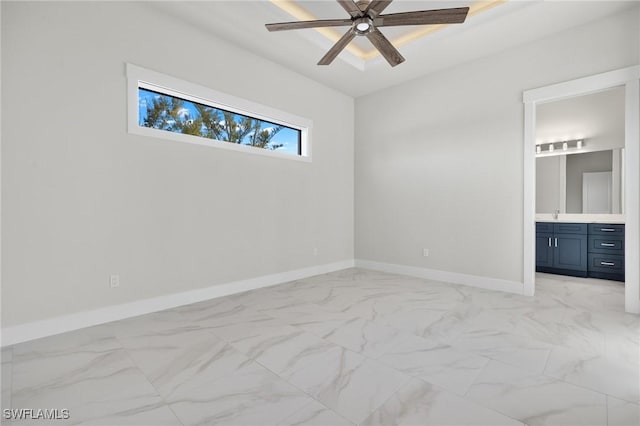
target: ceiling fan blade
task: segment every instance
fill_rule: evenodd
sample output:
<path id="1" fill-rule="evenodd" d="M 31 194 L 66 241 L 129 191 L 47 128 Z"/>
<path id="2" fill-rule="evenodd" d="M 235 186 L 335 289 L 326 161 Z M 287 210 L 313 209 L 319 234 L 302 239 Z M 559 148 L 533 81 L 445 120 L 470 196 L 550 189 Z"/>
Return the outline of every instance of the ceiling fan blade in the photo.
<path id="1" fill-rule="evenodd" d="M 434 10 L 408 12 L 382 15 L 377 17 L 374 21 L 375 26 L 380 27 L 389 26 L 412 25 L 446 24 L 463 23 L 467 16 L 469 9 L 467 6 L 462 8 L 454 8 Z"/>
<path id="2" fill-rule="evenodd" d="M 337 0 L 338 3 L 349 13 L 352 18 L 355 18 L 363 16 L 362 12 L 358 7 L 353 0 Z"/>
<path id="3" fill-rule="evenodd" d="M 355 36 L 355 32 L 352 28 L 344 34 L 336 43 L 321 59 L 318 63 L 318 65 L 329 65 L 348 44 L 352 41 Z"/>
<path id="4" fill-rule="evenodd" d="M 393 67 L 405 61 L 405 59 L 399 52 L 381 32 L 375 27 L 371 32 L 366 35 L 371 42 L 389 63 Z"/>
<path id="5" fill-rule="evenodd" d="M 377 17 L 386 7 L 388 7 L 392 0 L 372 0 L 369 4 L 365 12 L 365 14 L 373 18 Z"/>
<path id="6" fill-rule="evenodd" d="M 323 20 L 303 21 L 289 22 L 277 23 L 265 24 L 266 28 L 271 32 L 276 31 L 290 30 L 310 28 L 325 27 L 350 26 L 352 23 L 351 19 L 334 19 L 330 20 Z"/>

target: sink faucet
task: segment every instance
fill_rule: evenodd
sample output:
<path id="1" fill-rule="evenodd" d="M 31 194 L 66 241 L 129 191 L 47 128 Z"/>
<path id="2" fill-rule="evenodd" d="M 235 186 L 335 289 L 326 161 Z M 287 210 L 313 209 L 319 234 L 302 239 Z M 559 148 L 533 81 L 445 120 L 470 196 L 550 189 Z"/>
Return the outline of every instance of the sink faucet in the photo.
<path id="1" fill-rule="evenodd" d="M 559 216 L 560 210 L 558 209 L 556 209 L 553 214 L 553 217 L 556 221 L 558 218 L 558 214 Z"/>

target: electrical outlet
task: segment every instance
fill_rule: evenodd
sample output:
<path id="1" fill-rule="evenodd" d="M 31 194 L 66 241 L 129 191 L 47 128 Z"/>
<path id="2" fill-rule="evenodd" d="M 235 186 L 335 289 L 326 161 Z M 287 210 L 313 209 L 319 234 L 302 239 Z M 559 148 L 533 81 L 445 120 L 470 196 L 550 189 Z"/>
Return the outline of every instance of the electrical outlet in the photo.
<path id="1" fill-rule="evenodd" d="M 115 274 L 117 275 L 110 275 L 110 287 L 113 288 L 119 287 L 119 275 Z"/>
<path id="2" fill-rule="evenodd" d="M 429 255 L 429 249 L 425 248 L 423 248 L 423 257 L 428 257 Z"/>

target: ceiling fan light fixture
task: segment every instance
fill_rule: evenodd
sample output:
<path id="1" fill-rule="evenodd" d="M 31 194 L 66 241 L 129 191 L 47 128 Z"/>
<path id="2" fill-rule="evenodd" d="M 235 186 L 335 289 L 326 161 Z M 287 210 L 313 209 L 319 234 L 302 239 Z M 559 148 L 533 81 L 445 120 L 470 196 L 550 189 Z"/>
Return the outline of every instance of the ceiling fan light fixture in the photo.
<path id="1" fill-rule="evenodd" d="M 354 20 L 354 25 L 353 27 L 356 34 L 362 36 L 367 34 L 371 32 L 373 28 L 373 23 L 371 19 L 367 17 L 365 17 Z"/>
<path id="2" fill-rule="evenodd" d="M 387 14 L 381 13 L 393 0 L 336 0 L 351 17 L 346 19 L 338 19 L 308 20 L 265 24 L 268 31 L 278 31 L 311 28 L 321 28 L 347 26 L 351 26 L 334 44 L 318 63 L 318 65 L 329 65 L 350 43 L 357 36 L 366 36 L 376 49 L 386 60 L 393 67 L 405 61 L 405 60 L 395 46 L 380 32 L 379 28 L 384 27 L 410 25 L 444 25 L 454 23 L 463 23 L 468 15 L 470 8 L 466 7 L 428 10 Z"/>

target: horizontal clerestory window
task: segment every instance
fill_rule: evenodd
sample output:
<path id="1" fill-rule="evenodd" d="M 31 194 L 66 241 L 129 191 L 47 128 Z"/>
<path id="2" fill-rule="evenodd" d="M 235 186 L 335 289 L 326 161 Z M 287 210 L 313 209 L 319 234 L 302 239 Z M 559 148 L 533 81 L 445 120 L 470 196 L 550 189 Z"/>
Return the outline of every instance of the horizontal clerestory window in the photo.
<path id="1" fill-rule="evenodd" d="M 128 64 L 127 69 L 129 97 L 129 132 L 162 138 L 274 156 L 310 160 L 310 134 L 311 122 L 303 118 L 223 93 Z"/>

